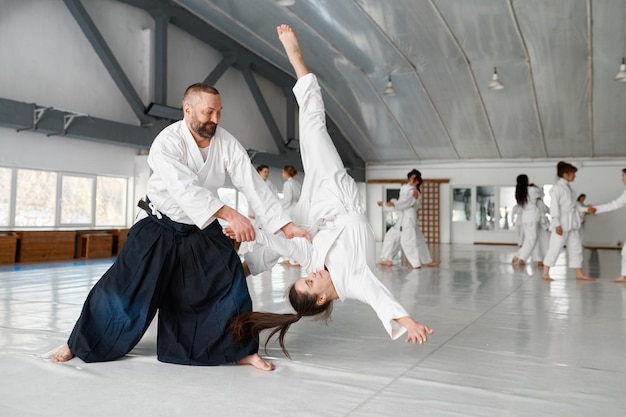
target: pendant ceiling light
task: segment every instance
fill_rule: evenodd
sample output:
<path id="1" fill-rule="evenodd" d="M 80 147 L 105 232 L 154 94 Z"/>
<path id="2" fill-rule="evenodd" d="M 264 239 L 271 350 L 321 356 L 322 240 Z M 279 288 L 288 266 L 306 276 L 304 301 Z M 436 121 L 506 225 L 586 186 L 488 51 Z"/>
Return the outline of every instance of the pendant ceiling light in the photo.
<path id="1" fill-rule="evenodd" d="M 392 84 L 390 75 L 389 74 L 387 85 L 383 93 L 383 95 L 388 96 L 393 96 L 396 94 L 395 89 L 394 89 Z"/>
<path id="2" fill-rule="evenodd" d="M 498 68 L 494 67 L 494 71 L 492 76 L 492 80 L 488 86 L 489 89 L 496 90 L 500 90 L 504 88 L 498 77 L 497 69 Z"/>

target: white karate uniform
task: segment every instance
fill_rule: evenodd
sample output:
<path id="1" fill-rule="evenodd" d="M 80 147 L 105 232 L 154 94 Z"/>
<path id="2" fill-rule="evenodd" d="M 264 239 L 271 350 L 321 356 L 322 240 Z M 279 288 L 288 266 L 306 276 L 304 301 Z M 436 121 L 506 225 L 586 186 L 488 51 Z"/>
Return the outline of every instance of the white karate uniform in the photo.
<path id="1" fill-rule="evenodd" d="M 415 187 L 408 184 L 403 184 L 400 189 L 398 200 L 395 204 L 396 209 L 402 212 L 401 234 L 401 238 L 400 242 L 403 253 L 413 268 L 417 268 L 432 261 L 425 239 L 419 228 L 419 223 L 417 215 L 417 211 L 421 205 L 421 194 L 419 194 L 417 200 L 414 196 Z"/>
<path id="2" fill-rule="evenodd" d="M 577 203 L 575 194 L 568 181 L 560 177 L 555 185 L 550 189 L 551 201 L 550 213 L 552 218 L 552 229 L 547 253 L 543 261 L 546 266 L 550 267 L 554 266 L 563 245 L 567 245 L 567 250 L 570 268 L 582 268 L 583 256 L 582 242 L 580 237 L 581 217 L 580 207 Z M 559 236 L 556 232 L 557 226 L 561 226 L 563 234 Z"/>
<path id="3" fill-rule="evenodd" d="M 524 234 L 522 224 L 522 209 L 520 205 L 516 204 L 512 209 L 512 217 L 516 235 L 517 244 L 520 248 L 523 243 Z"/>
<path id="4" fill-rule="evenodd" d="M 274 233 L 291 221 L 283 209 L 278 198 L 258 174 L 251 162 L 245 149 L 229 132 L 218 126 L 209 146 L 207 158 L 205 162 L 192 134 L 183 120 L 166 127 L 155 139 L 151 147 L 148 162 L 153 172 L 147 184 L 147 195 L 157 210 L 177 223 L 194 224 L 203 229 L 215 220 L 214 214 L 225 204 L 218 197 L 217 189 L 224 185 L 226 172 L 230 177 L 232 182 L 246 197 L 250 206 L 258 213 L 272 213 L 271 217 L 263 216 L 262 221 L 265 227 L 270 233 Z M 143 218 L 148 215 L 143 212 L 138 218 Z"/>
<path id="5" fill-rule="evenodd" d="M 537 204 L 537 200 L 541 197 L 542 193 L 541 189 L 535 186 L 527 186 L 528 196 L 526 203 L 521 208 L 521 218 L 523 233 L 522 245 L 517 252 L 516 257 L 525 262 L 527 261 L 536 246 L 539 232 L 539 225 L 540 215 Z"/>
<path id="6" fill-rule="evenodd" d="M 545 204 L 542 199 L 544 195 L 543 190 L 541 193 L 541 198 L 537 200 L 537 206 L 539 213 L 539 227 L 538 231 L 537 242 L 533 251 L 533 260 L 538 262 L 543 260 L 548 250 L 550 237 L 550 222 L 547 215 L 549 212 L 549 208 Z"/>
<path id="7" fill-rule="evenodd" d="M 289 178 L 284 182 L 283 189 L 283 198 L 281 201 L 281 203 L 286 212 L 289 213 L 291 209 L 295 206 L 299 199 L 301 194 L 302 185 L 298 181 L 293 178 Z"/>
<path id="8" fill-rule="evenodd" d="M 323 270 L 326 265 L 340 300 L 356 299 L 371 305 L 391 338 L 396 339 L 407 331 L 394 320 L 409 315 L 389 291 L 374 274 L 376 257 L 374 233 L 365 216 L 366 211 L 355 182 L 348 174 L 327 131 L 325 123 L 325 112 L 320 88 L 315 74 L 308 74 L 299 79 L 293 89 L 300 108 L 300 150 L 305 173 L 300 199 L 292 211 L 293 220 L 299 225 L 307 228 L 313 239 L 312 244 L 301 238 L 287 239 L 261 232 L 252 251 L 244 255 L 252 274 L 256 274 L 271 268 L 280 255 L 295 259 L 308 272 Z"/>
<path id="9" fill-rule="evenodd" d="M 392 261 L 401 248 L 400 242 L 401 238 L 401 234 L 402 212 L 398 211 L 392 206 L 383 205 L 382 207 L 384 212 L 395 212 L 398 217 L 394 225 L 388 229 L 383 239 L 380 258 L 381 261 Z M 391 200 L 395 205 L 396 199 Z"/>
<path id="10" fill-rule="evenodd" d="M 255 212 L 251 206 L 249 206 L 248 209 L 248 217 L 252 218 L 252 223 L 255 227 L 259 228 L 263 228 L 261 219 L 260 218 Z M 272 193 L 278 198 L 278 192 L 276 188 L 270 180 L 268 179 L 269 180 L 265 180 L 265 182 L 269 188 Z M 281 206 L 282 204 L 282 199 L 281 201 Z"/>
<path id="11" fill-rule="evenodd" d="M 624 193 L 616 199 L 608 203 L 596 206 L 596 214 L 598 214 L 616 210 L 622 208 L 626 206 L 626 190 Z M 621 276 L 626 276 L 626 245 L 623 245 L 621 253 L 622 258 L 621 271 Z"/>

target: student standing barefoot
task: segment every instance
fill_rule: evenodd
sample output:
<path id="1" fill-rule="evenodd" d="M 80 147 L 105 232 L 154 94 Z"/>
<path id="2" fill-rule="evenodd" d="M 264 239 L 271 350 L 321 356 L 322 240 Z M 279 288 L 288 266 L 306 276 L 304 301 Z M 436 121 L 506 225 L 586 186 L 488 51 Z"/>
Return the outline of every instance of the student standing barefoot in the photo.
<path id="1" fill-rule="evenodd" d="M 575 269 L 577 280 L 593 281 L 594 279 L 584 274 L 582 267 L 583 251 L 580 233 L 582 211 L 588 209 L 580 207 L 577 203 L 575 194 L 570 185 L 576 177 L 577 168 L 569 163 L 561 161 L 557 163 L 557 175 L 559 179 L 550 191 L 551 199 L 550 213 L 552 218 L 552 225 L 553 229 L 550 238 L 548 250 L 544 259 L 544 267 L 542 279 L 548 281 L 554 281 L 550 274 L 550 268 L 555 264 L 562 247 L 566 244 L 569 261 L 569 267 Z"/>

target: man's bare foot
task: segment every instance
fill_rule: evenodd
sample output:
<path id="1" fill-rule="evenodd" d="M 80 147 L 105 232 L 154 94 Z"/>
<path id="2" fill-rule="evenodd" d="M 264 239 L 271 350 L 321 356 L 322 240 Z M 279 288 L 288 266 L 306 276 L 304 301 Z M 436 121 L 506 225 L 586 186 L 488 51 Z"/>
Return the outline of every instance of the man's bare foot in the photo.
<path id="1" fill-rule="evenodd" d="M 296 73 L 297 78 L 299 79 L 310 72 L 304 63 L 302 51 L 300 47 L 296 36 L 290 26 L 284 24 L 277 27 L 277 31 L 279 39 L 283 45 L 288 58 Z"/>
<path id="2" fill-rule="evenodd" d="M 425 265 L 428 267 L 435 267 L 439 265 L 440 265 L 441 261 L 437 260 L 439 261 L 433 261 Z"/>
<path id="3" fill-rule="evenodd" d="M 616 283 L 626 283 L 626 276 L 621 276 L 612 280 L 611 281 L 611 282 Z"/>
<path id="4" fill-rule="evenodd" d="M 74 356 L 69 347 L 67 343 L 65 343 L 58 348 L 51 354 L 50 358 L 51 362 L 59 363 L 66 362 L 73 358 Z"/>
<path id="5" fill-rule="evenodd" d="M 591 277 L 587 276 L 583 274 L 581 274 L 576 276 L 576 280 L 587 281 L 595 281 L 595 279 Z"/>
<path id="6" fill-rule="evenodd" d="M 392 266 L 392 261 L 388 261 L 386 260 L 384 261 L 380 261 L 378 264 L 381 266 Z"/>
<path id="7" fill-rule="evenodd" d="M 237 362 L 238 365 L 251 365 L 260 370 L 267 371 L 272 371 L 276 368 L 272 362 L 264 360 L 258 353 L 256 353 L 246 357 L 242 359 Z"/>

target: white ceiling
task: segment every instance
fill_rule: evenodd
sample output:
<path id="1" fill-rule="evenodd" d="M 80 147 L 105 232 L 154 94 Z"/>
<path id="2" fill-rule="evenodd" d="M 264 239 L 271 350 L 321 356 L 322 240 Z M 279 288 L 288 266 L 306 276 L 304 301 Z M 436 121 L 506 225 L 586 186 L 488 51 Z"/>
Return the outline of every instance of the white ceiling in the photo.
<path id="1" fill-rule="evenodd" d="M 283 22 L 291 25 L 299 37 L 309 67 L 320 78 L 325 94 L 327 112 L 361 159 L 367 162 L 426 161 L 484 159 L 600 158 L 626 156 L 624 107 L 626 103 L 626 83 L 614 81 L 620 62 L 626 54 L 626 0 L 297 0 L 292 7 L 280 7 L 271 0 L 174 0 L 181 6 L 269 62 L 289 73 L 291 69 L 276 37 L 275 27 Z M 495 66 L 505 89 L 496 91 L 487 89 Z M 395 97 L 382 95 L 390 75 L 396 92 Z"/>

